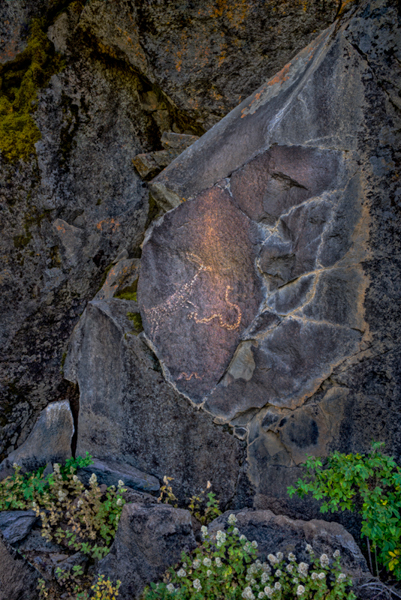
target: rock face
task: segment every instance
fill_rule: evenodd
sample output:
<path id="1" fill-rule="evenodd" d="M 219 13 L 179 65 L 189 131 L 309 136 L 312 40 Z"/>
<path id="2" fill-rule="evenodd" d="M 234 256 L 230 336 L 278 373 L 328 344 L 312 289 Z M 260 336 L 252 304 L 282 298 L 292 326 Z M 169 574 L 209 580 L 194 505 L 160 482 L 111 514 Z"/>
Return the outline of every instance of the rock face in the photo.
<path id="1" fill-rule="evenodd" d="M 350 575 L 356 583 L 370 574 L 365 559 L 351 534 L 339 523 L 316 520 L 306 521 L 294 520 L 282 515 L 275 515 L 269 510 L 244 511 L 234 512 L 237 519 L 236 525 L 241 533 L 245 535 L 249 541 L 255 540 L 258 545 L 258 556 L 264 561 L 270 553 L 275 554 L 280 551 L 286 556 L 291 552 L 297 557 L 298 562 L 303 561 L 308 562 L 309 556 L 306 550 L 306 544 L 311 545 L 316 555 L 326 554 L 331 558 L 337 549 L 341 555 L 341 564 L 343 571 Z M 215 519 L 208 527 L 209 533 L 213 538 L 219 529 L 223 530 L 228 527 L 227 519 L 230 513 L 228 512 Z"/>
<path id="2" fill-rule="evenodd" d="M 25 538 L 30 532 L 37 519 L 36 513 L 33 511 L 5 511 L 0 513 L 0 529 L 5 539 L 11 544 L 18 542 Z"/>
<path id="3" fill-rule="evenodd" d="M 107 301 L 94 301 L 89 304 L 72 337 L 65 365 L 65 375 L 69 381 L 77 383 L 80 391 L 80 404 L 77 447 L 77 454 L 85 455 L 86 450 L 100 461 L 120 463 L 120 472 L 125 469 L 124 463 L 152 476 L 160 480 L 166 475 L 174 478 L 173 489 L 181 501 L 205 488 L 208 480 L 212 481 L 213 489 L 225 505 L 233 496 L 243 457 L 243 443 L 214 425 L 209 415 L 195 411 L 184 397 L 175 391 L 164 379 L 157 359 L 138 333 L 141 328 L 137 302 L 112 299 Z"/>
<path id="4" fill-rule="evenodd" d="M 344 451 L 368 449 L 372 438 L 388 441 L 388 452 L 401 457 L 400 435 L 399 304 L 400 221 L 399 216 L 400 115 L 398 93 L 401 83 L 398 9 L 392 1 L 365 2 L 320 35 L 278 73 L 198 140 L 151 182 L 151 188 L 177 202 L 177 207 L 155 223 L 145 239 L 137 294 L 145 333 L 171 385 L 247 441 L 247 469 L 238 489 L 237 503 L 249 502 L 258 507 L 291 510 L 294 515 L 313 514 L 313 506 L 287 500 L 286 488 L 299 474 L 298 466 L 308 455 L 324 455 L 335 448 Z"/>
<path id="5" fill-rule="evenodd" d="M 35 600 L 39 599 L 39 592 L 37 589 L 39 574 L 30 564 L 7 543 L 0 531 L 0 600 Z"/>
<path id="6" fill-rule="evenodd" d="M 126 464 L 122 465 L 112 461 L 102 462 L 95 459 L 92 465 L 84 468 L 78 469 L 77 474 L 80 479 L 84 484 L 89 485 L 89 480 L 92 473 L 96 474 L 99 484 L 103 484 L 117 487 L 120 480 L 123 481 L 124 485 L 135 490 L 147 492 L 158 492 L 160 488 L 159 481 L 154 477 L 138 470 Z"/>
<path id="7" fill-rule="evenodd" d="M 175 509 L 168 505 L 155 505 L 147 507 L 137 504 L 127 504 L 123 508 L 116 537 L 108 555 L 100 561 L 96 572 L 122 582 L 119 591 L 122 600 L 138 599 L 146 585 L 153 581 L 157 581 L 169 567 L 178 562 L 183 551 L 188 553 L 196 547 L 196 543 L 193 533 L 190 514 L 187 510 Z"/>
<path id="8" fill-rule="evenodd" d="M 171 136 L 200 136 L 335 19 L 337 0 L 319 4 L 297 1 L 284 6 L 280 0 L 263 3 L 202 1 L 193 6 L 185 2 L 174 4 L 95 0 L 90 2 L 62 0 L 14 0 L 0 5 L 0 64 L 2 97 L 12 101 L 16 90 L 23 90 L 33 57 L 22 53 L 29 47 L 32 19 L 41 17 L 42 49 L 49 38 L 46 60 L 59 51 L 64 62 L 53 72 L 40 73 L 33 85 L 42 85 L 23 115 L 13 111 L 22 120 L 9 123 L 16 131 L 32 112 L 31 129 L 20 141 L 24 159 L 9 161 L 0 142 L 0 263 L 1 308 L 0 339 L 0 460 L 24 442 L 41 410 L 50 402 L 74 396 L 74 390 L 66 386 L 62 376 L 63 353 L 68 339 L 86 304 L 98 291 L 107 267 L 125 250 L 127 260 L 138 259 L 145 229 L 156 212 L 148 197 L 148 192 L 132 160 L 139 155 L 149 157 L 150 174 L 165 166 L 177 150 Z M 166 208 L 174 207 L 175 197 L 166 203 L 163 194 L 157 201 Z"/>
<path id="9" fill-rule="evenodd" d="M 26 441 L 16 450 L 9 455 L 0 465 L 0 479 L 13 473 L 13 464 L 15 463 L 22 467 L 22 472 L 31 472 L 49 463 L 64 462 L 71 457 L 71 446 L 74 429 L 73 418 L 68 400 L 51 403 L 41 413 Z"/>

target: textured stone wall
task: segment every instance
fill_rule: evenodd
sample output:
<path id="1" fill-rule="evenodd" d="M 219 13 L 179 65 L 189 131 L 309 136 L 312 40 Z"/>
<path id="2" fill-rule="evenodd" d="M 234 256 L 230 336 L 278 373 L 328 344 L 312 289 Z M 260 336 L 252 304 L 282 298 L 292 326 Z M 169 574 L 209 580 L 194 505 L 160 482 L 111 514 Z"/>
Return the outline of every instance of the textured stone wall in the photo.
<path id="1" fill-rule="evenodd" d="M 176 3 L 118 0 L 71 1 L 67 0 L 14 0 L 0 5 L 0 106 L 19 143 L 0 153 L 0 273 L 1 301 L 0 320 L 0 454 L 2 458 L 25 440 L 39 413 L 50 402 L 77 395 L 63 380 L 62 369 L 67 341 L 88 300 L 93 298 L 113 261 L 123 253 L 129 259 L 138 257 L 145 229 L 156 212 L 145 185 L 131 161 L 138 154 L 162 150 L 161 137 L 166 132 L 201 135 L 322 30 L 334 20 L 337 2 L 218 2 Z M 38 92 L 34 105 L 17 110 L 15 99 L 32 81 L 32 66 L 36 66 L 34 81 Z M 32 19 L 39 19 L 40 32 L 51 41 L 32 50 Z M 24 121 L 22 132 L 10 116 L 11 104 Z M 58 51 L 60 61 L 52 62 Z"/>

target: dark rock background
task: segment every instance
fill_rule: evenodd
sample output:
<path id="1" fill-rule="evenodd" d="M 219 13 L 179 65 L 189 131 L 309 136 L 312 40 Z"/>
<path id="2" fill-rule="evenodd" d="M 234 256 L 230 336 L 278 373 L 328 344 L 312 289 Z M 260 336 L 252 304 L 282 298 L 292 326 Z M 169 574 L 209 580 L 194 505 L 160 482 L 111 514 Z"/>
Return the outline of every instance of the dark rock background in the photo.
<path id="1" fill-rule="evenodd" d="M 401 456 L 399 429 L 399 218 L 400 44 L 398 3 L 390 0 L 352 4 L 331 26 L 338 8 L 332 4 L 242 2 L 193 5 L 93 0 L 89 2 L 23 4 L 3 7 L 2 74 L 7 82 L 21 66 L 17 59 L 28 39 L 30 18 L 37 15 L 65 65 L 40 92 L 34 117 L 42 136 L 28 162 L 1 159 L 1 346 L 0 455 L 3 459 L 23 446 L 43 410 L 50 402 L 69 400 L 74 424 L 72 453 L 89 451 L 101 462 L 130 467 L 152 477 L 172 476 L 180 502 L 206 485 L 209 478 L 225 506 L 267 508 L 309 518 L 317 515 L 316 503 L 289 500 L 285 488 L 299 476 L 306 454 L 323 455 L 332 450 L 368 450 L 371 439 L 386 440 L 388 453 Z M 168 149 L 172 131 L 186 150 L 148 184 L 135 169 Z M 144 168 L 146 180 L 156 174 Z"/>
<path id="2" fill-rule="evenodd" d="M 44 29 L 66 62 L 63 71 L 54 74 L 46 88 L 39 91 L 37 108 L 33 115 L 42 136 L 31 159 L 14 163 L 0 157 L 0 284 L 1 288 L 0 333 L 0 457 L 4 457 L 25 440 L 39 413 L 50 402 L 69 398 L 76 407 L 77 391 L 63 380 L 62 369 L 67 341 L 76 322 L 101 285 L 107 269 L 124 250 L 127 258 L 139 257 L 145 228 L 157 211 L 131 160 L 138 154 L 162 150 L 161 135 L 169 131 L 200 136 L 283 65 L 334 19 L 338 2 L 224 1 L 167 3 L 133 0 L 93 0 L 89 2 L 61 0 L 17 0 L 0 4 L 0 61 L 3 76 L 17 76 L 21 67 L 18 58 L 26 46 L 32 18 L 43 17 Z"/>

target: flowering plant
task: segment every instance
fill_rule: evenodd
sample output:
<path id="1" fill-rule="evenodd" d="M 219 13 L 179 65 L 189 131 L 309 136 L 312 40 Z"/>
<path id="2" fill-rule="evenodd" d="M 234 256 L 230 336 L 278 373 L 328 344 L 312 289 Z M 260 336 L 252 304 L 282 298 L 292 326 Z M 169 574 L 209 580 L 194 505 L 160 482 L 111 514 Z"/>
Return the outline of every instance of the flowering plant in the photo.
<path id="1" fill-rule="evenodd" d="M 219 530 L 215 535 L 210 534 L 206 526 L 202 527 L 203 543 L 189 556 L 183 553 L 180 565 L 169 570 L 162 583 L 153 583 L 144 592 L 143 600 L 251 600 L 262 599 L 283 600 L 287 599 L 312 600 L 355 600 L 356 596 L 348 589 L 352 584 L 351 579 L 341 572 L 340 555 L 337 550 L 331 560 L 326 554 L 316 557 L 311 546 L 307 546 L 310 559 L 309 563 L 297 563 L 295 555 L 291 553 L 286 557 L 280 552 L 268 556 L 267 561 L 262 563 L 257 557 L 257 542 L 248 540 L 236 527 L 236 518 L 233 514 L 228 517 L 228 531 Z"/>

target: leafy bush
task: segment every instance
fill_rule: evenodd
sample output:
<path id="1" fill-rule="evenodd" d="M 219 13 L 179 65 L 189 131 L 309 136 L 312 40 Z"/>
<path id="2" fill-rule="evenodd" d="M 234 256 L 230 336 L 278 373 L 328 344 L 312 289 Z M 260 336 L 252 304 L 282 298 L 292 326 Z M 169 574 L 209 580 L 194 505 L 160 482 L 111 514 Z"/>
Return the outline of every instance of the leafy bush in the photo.
<path id="1" fill-rule="evenodd" d="M 195 518 L 202 524 L 208 524 L 213 520 L 222 514 L 219 508 L 219 502 L 216 497 L 215 493 L 211 491 L 207 493 L 205 492 L 211 488 L 210 480 L 207 483 L 206 490 L 202 490 L 198 495 L 194 494 L 189 500 L 188 509 Z M 178 501 L 173 491 L 170 483 L 174 479 L 171 477 L 164 476 L 159 498 L 158 497 L 158 502 L 169 504 L 176 508 L 178 507 Z"/>
<path id="2" fill-rule="evenodd" d="M 191 513 L 201 524 L 206 525 L 222 514 L 219 508 L 219 503 L 215 494 L 211 491 L 207 493 L 203 489 L 199 495 L 193 495 L 190 499 L 188 507 Z M 211 484 L 208 480 L 206 490 L 211 489 Z"/>
<path id="3" fill-rule="evenodd" d="M 103 575 L 98 576 L 96 581 L 89 589 L 83 589 L 81 580 L 76 576 L 81 574 L 76 572 L 76 574 L 62 573 L 60 577 L 64 583 L 67 583 L 65 586 L 69 593 L 73 594 L 76 600 L 116 600 L 121 582 L 118 580 L 115 586 L 109 579 L 105 580 Z M 39 579 L 38 587 L 40 600 L 50 600 L 51 594 L 43 579 Z M 69 600 L 74 600 L 71 596 Z M 80 567 L 75 568 L 80 570 Z"/>
<path id="4" fill-rule="evenodd" d="M 0 510 L 14 510 L 33 509 L 42 520 L 42 535 L 49 541 L 54 539 L 59 543 L 65 543 L 76 551 L 80 551 L 94 558 L 100 559 L 106 555 L 117 531 L 118 523 L 125 500 L 123 498 L 124 488 L 121 480 L 117 489 L 113 486 L 108 487 L 104 493 L 100 490 L 95 473 L 91 475 L 89 489 L 85 487 L 76 474 L 77 468 L 89 466 L 93 461 L 88 452 L 84 458 L 68 459 L 63 467 L 56 463 L 53 466 L 54 472 L 44 477 L 42 468 L 35 473 L 21 474 L 21 467 L 14 465 L 14 474 L 0 482 Z"/>
<path id="5" fill-rule="evenodd" d="M 0 511 L 11 510 L 19 510 L 30 509 L 34 501 L 40 504 L 41 500 L 45 493 L 51 490 L 53 479 L 53 474 L 44 477 L 45 466 L 33 473 L 21 474 L 21 466 L 14 464 L 14 473 L 0 482 Z M 64 466 L 60 466 L 60 473 L 64 482 L 69 474 L 75 474 L 78 468 L 89 466 L 93 463 L 92 457 L 87 452 L 85 457 L 70 458 L 66 462 Z"/>
<path id="6" fill-rule="evenodd" d="M 305 464 L 306 470 L 306 477 L 297 481 L 296 486 L 287 488 L 291 497 L 296 493 L 302 498 L 310 492 L 317 501 L 326 498 L 320 509 L 323 513 L 328 511 L 349 510 L 357 511 L 363 518 L 361 533 L 370 541 L 373 549 L 378 551 L 379 562 L 392 571 L 397 579 L 401 581 L 401 469 L 393 458 L 382 454 L 380 450 L 384 443 L 372 443 L 372 451 L 367 454 L 343 454 L 336 452 L 323 461 L 319 458 L 309 457 Z"/>
<path id="7" fill-rule="evenodd" d="M 256 557 L 257 543 L 248 541 L 235 526 L 236 520 L 235 515 L 230 515 L 228 532 L 218 531 L 214 540 L 210 537 L 207 527 L 202 525 L 203 543 L 189 556 L 183 553 L 180 565 L 168 571 L 162 583 L 153 584 L 144 591 L 143 600 L 242 600 L 267 599 L 280 600 L 296 598 L 302 600 L 355 600 L 356 596 L 348 588 L 352 584 L 350 579 L 341 572 L 339 552 L 335 553 L 332 561 L 324 554 L 317 559 L 311 547 L 307 546 L 310 558 L 310 564 L 296 562 L 296 557 L 290 553 L 286 559 L 280 552 L 275 555 L 269 554 L 267 563 L 261 563 Z"/>

